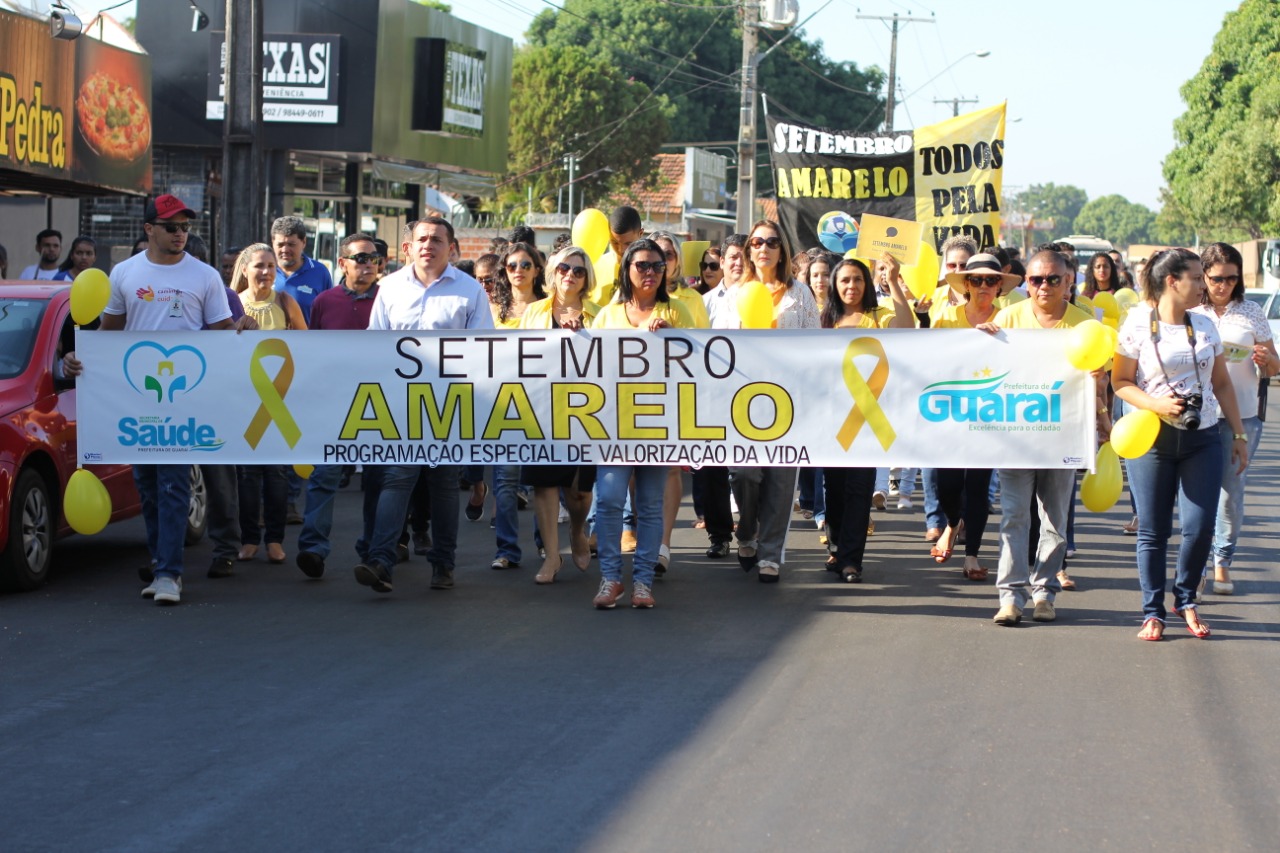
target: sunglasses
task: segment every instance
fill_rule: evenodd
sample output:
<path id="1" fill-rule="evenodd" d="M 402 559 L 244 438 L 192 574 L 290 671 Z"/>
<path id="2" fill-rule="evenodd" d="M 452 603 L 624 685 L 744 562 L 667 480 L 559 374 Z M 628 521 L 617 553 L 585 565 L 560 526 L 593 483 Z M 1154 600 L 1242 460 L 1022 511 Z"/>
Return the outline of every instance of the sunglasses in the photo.
<path id="1" fill-rule="evenodd" d="M 664 273 L 667 266 L 664 261 L 637 261 L 632 263 L 632 267 L 642 273 Z"/>
<path id="2" fill-rule="evenodd" d="M 477 279 L 478 283 L 485 285 L 491 285 L 494 283 L 494 279 L 491 275 L 487 277 L 482 277 Z"/>
<path id="3" fill-rule="evenodd" d="M 967 275 L 965 280 L 970 285 L 980 287 L 994 287 L 999 286 L 1002 282 L 1002 278 L 998 276 Z"/>
<path id="4" fill-rule="evenodd" d="M 528 261 L 521 261 L 517 262 L 513 261 L 506 264 L 506 269 L 510 272 L 514 272 L 518 270 L 525 271 L 530 270 L 533 266 L 532 262 Z"/>
<path id="5" fill-rule="evenodd" d="M 1207 276 L 1208 280 L 1217 285 L 1226 284 L 1234 285 L 1240 281 L 1240 277 L 1237 275 L 1230 275 L 1226 276 Z"/>
<path id="6" fill-rule="evenodd" d="M 717 271 L 720 269 L 720 263 L 713 261 L 711 262 L 700 262 L 700 268 L 704 270 Z"/>
<path id="7" fill-rule="evenodd" d="M 1030 286 L 1041 287 L 1054 287 L 1058 286 L 1062 283 L 1063 275 L 1055 275 L 1045 276 L 1028 276 L 1026 280 Z"/>
<path id="8" fill-rule="evenodd" d="M 175 234 L 179 232 L 188 233 L 191 229 L 191 223 L 188 222 L 184 223 L 158 222 L 152 224 L 163 228 L 168 234 Z"/>
<path id="9" fill-rule="evenodd" d="M 380 255 L 373 253 L 362 252 L 347 256 L 342 256 L 342 259 L 353 262 L 359 265 L 374 264 L 380 261 Z"/>
<path id="10" fill-rule="evenodd" d="M 561 276 L 572 273 L 575 278 L 581 280 L 586 278 L 586 268 L 582 266 L 571 265 L 567 263 L 562 262 L 557 264 L 556 271 Z"/>
<path id="11" fill-rule="evenodd" d="M 750 239 L 749 243 L 752 248 L 758 249 L 766 246 L 770 249 L 777 249 L 781 246 L 782 242 L 781 238 L 776 236 L 772 236 L 767 238 L 759 237 L 754 237 Z"/>

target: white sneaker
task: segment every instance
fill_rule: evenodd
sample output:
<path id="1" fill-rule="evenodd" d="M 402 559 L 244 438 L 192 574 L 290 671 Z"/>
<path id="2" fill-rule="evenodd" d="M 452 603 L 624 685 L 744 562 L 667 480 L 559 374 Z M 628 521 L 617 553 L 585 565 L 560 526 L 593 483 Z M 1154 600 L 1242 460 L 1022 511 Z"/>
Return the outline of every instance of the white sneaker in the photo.
<path id="1" fill-rule="evenodd" d="M 557 523 L 564 523 L 569 521 L 570 517 L 567 509 L 561 504 L 559 508 Z"/>
<path id="2" fill-rule="evenodd" d="M 886 507 L 888 496 L 886 492 L 878 490 L 873 492 L 872 501 L 873 510 L 884 510 Z"/>
<path id="3" fill-rule="evenodd" d="M 897 504 L 897 509 L 902 510 L 906 509 L 907 510 L 913 509 L 914 504 L 910 496 L 901 496 L 900 494 Z"/>
<path id="4" fill-rule="evenodd" d="M 159 575 L 143 592 L 143 596 L 147 598 L 153 598 L 157 604 L 175 604 L 180 602 L 181 594 L 181 578 L 174 578 L 168 575 Z"/>

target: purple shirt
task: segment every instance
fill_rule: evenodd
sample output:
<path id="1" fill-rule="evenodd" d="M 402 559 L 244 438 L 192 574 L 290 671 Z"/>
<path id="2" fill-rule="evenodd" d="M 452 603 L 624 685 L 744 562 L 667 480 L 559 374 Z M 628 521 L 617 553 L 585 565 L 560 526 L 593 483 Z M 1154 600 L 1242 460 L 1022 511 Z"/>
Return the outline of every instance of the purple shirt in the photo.
<path id="1" fill-rule="evenodd" d="M 369 320 L 379 286 L 377 282 L 361 295 L 349 289 L 343 283 L 316 296 L 311 308 L 311 318 L 307 328 L 317 330 L 364 330 L 368 328 Z"/>

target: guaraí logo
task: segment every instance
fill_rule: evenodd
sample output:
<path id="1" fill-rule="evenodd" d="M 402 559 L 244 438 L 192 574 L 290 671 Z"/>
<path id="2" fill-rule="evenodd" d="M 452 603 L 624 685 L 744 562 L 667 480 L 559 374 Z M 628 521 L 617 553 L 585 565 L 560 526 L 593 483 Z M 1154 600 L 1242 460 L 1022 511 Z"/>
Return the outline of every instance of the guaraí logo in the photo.
<path id="1" fill-rule="evenodd" d="M 919 412 L 927 421 L 939 423 L 947 420 L 983 424 L 1057 424 L 1061 422 L 1061 380 L 1050 383 L 1005 383 L 1008 372 L 995 376 L 983 376 L 970 380 L 949 380 L 928 385 L 919 397 Z"/>
<path id="2" fill-rule="evenodd" d="M 202 353 L 188 344 L 167 348 L 153 341 L 142 341 L 131 346 L 124 355 L 122 367 L 126 380 L 133 389 L 151 404 L 168 407 L 200 386 L 207 373 L 207 362 Z M 145 448 L 154 452 L 175 452 L 189 450 L 211 451 L 220 449 L 225 442 L 217 438 L 213 426 L 199 423 L 193 415 L 178 421 L 174 416 L 156 415 L 140 415 L 120 419 L 118 440 L 123 446 Z"/>

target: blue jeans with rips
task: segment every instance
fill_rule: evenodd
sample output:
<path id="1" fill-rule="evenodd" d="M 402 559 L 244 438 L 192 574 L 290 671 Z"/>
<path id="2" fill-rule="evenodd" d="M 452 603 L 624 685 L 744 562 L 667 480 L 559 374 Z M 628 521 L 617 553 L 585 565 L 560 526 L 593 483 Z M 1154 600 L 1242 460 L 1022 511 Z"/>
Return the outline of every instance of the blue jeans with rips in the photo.
<path id="1" fill-rule="evenodd" d="M 189 465 L 138 465 L 133 468 L 134 481 L 140 497 L 146 530 L 148 550 L 154 563 L 153 571 L 156 576 L 166 575 L 176 578 L 181 578 L 187 521 L 190 502 L 190 481 L 191 473 Z"/>

